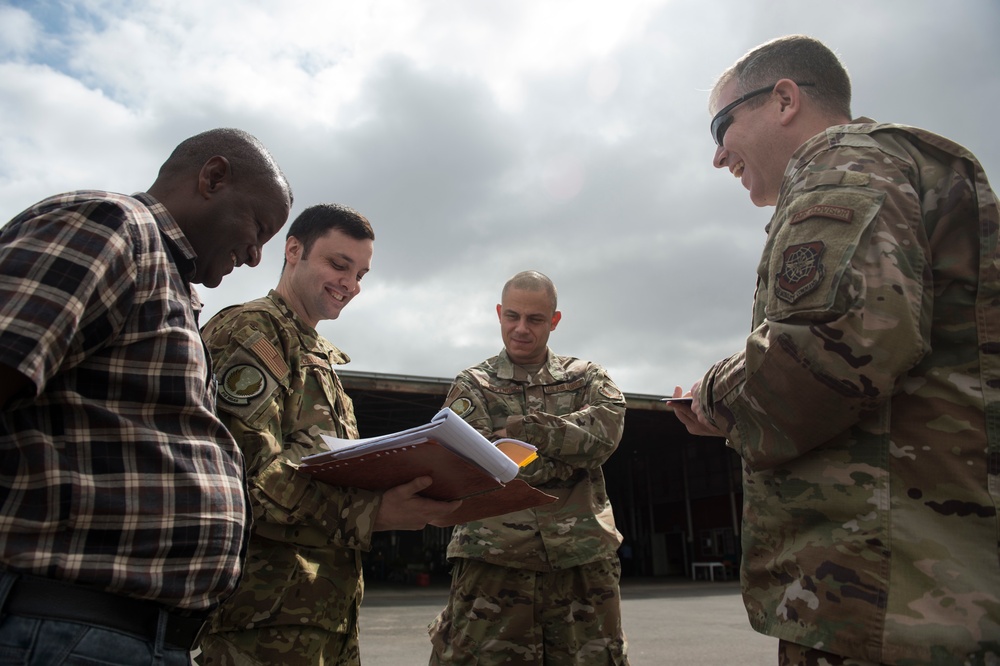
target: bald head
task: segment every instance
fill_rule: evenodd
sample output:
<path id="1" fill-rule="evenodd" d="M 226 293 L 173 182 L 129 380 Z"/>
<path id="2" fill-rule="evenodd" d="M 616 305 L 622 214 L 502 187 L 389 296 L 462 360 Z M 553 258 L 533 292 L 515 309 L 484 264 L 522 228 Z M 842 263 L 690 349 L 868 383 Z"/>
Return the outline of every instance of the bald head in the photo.
<path id="1" fill-rule="evenodd" d="M 551 303 L 551 307 L 553 312 L 557 310 L 557 291 L 551 279 L 539 272 L 534 270 L 526 270 L 518 273 L 509 279 L 505 284 L 502 291 L 502 298 L 507 294 L 510 289 L 517 289 L 525 291 L 540 292 L 545 292 Z"/>

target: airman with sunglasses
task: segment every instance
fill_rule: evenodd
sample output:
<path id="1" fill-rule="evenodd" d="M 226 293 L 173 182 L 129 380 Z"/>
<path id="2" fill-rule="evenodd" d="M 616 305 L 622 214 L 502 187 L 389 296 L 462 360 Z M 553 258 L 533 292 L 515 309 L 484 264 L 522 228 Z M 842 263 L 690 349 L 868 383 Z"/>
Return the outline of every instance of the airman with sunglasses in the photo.
<path id="1" fill-rule="evenodd" d="M 851 81 L 832 50 L 805 36 L 787 36 L 756 47 L 720 76 L 711 96 L 714 165 L 739 179 L 755 205 L 775 207 L 758 273 L 752 330 L 743 349 L 714 365 L 691 389 L 693 403 L 672 408 L 693 434 L 723 436 L 745 462 L 741 581 L 750 622 L 757 631 L 779 638 L 779 664 L 1000 664 L 1000 359 L 999 203 L 977 158 L 963 146 L 921 129 L 850 116 Z"/>

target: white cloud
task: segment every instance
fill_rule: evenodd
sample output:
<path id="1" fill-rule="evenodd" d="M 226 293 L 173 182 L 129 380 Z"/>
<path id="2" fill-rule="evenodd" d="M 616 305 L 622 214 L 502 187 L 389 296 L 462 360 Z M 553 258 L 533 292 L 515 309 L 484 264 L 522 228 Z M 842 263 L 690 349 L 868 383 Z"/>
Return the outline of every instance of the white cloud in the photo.
<path id="1" fill-rule="evenodd" d="M 0 6 L 0 57 L 9 58 L 21 57 L 29 54 L 36 44 L 39 26 L 29 12 L 15 7 L 5 6 Z"/>
<path id="2" fill-rule="evenodd" d="M 841 0 L 838 15 L 815 3 L 676 0 L 573 2 L 554 0 L 374 0 L 352 3 L 246 0 L 207 4 L 188 0 L 41 0 L 0 5 L 0 204 L 8 217 L 46 195 L 83 186 L 130 192 L 149 186 L 159 165 L 177 142 L 208 127 L 239 126 L 268 144 L 294 185 L 297 212 L 311 203 L 337 200 L 368 215 L 377 232 L 374 266 L 362 293 L 337 321 L 322 323 L 319 329 L 353 357 L 352 370 L 448 377 L 501 348 L 494 308 L 502 282 L 519 269 L 538 268 L 557 280 L 564 319 L 550 341 L 556 351 L 590 358 L 606 366 L 625 391 L 662 394 L 694 382 L 711 363 L 736 351 L 747 331 L 757 263 L 770 210 L 753 208 L 736 180 L 711 168 L 713 145 L 708 133 L 707 92 L 718 73 L 755 44 L 791 31 L 814 34 L 838 50 L 854 78 L 856 114 L 918 124 L 968 145 L 1000 181 L 1000 147 L 994 139 L 994 111 L 1000 104 L 1000 44 L 992 34 L 1000 19 L 997 3 L 957 3 L 943 11 L 935 0 Z M 208 312 L 261 295 L 276 283 L 282 260 L 280 238 L 266 247 L 261 267 L 239 270 L 217 289 L 205 291 Z M 846 18 L 863 10 L 866 22 Z"/>
<path id="3" fill-rule="evenodd" d="M 0 200 L 7 204 L 8 217 L 42 197 L 67 189 L 102 188 L 110 182 L 131 192 L 149 186 L 156 171 L 150 171 L 148 155 L 143 154 L 144 123 L 136 116 L 136 112 L 109 99 L 98 90 L 87 88 L 77 80 L 42 65 L 0 62 L 0 99 L 5 100 L 0 111 Z"/>

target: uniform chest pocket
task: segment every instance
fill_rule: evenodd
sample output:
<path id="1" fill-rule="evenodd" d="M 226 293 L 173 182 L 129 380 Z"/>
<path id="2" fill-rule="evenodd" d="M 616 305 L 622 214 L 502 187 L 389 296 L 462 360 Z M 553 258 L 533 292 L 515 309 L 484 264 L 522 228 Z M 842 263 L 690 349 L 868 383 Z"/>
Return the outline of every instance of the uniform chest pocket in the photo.
<path id="1" fill-rule="evenodd" d="M 581 377 L 571 382 L 545 386 L 543 390 L 545 406 L 544 411 L 559 414 L 572 413 L 582 408 L 582 395 L 587 386 L 586 378 Z"/>
<path id="2" fill-rule="evenodd" d="M 333 365 L 327 358 L 314 354 L 304 354 L 301 361 L 303 369 L 313 380 L 311 384 L 320 388 L 320 392 L 306 400 L 312 404 L 304 404 L 302 408 L 323 411 L 329 422 L 334 425 L 333 429 L 337 437 L 357 437 L 356 427 L 348 415 L 353 414 L 353 405 L 333 369 Z"/>

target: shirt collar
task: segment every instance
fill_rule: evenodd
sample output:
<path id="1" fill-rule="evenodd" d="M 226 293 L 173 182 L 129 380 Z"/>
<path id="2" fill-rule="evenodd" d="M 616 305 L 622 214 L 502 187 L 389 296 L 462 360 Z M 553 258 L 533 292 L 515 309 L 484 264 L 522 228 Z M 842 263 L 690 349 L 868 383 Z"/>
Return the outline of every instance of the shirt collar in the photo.
<path id="1" fill-rule="evenodd" d="M 153 216 L 160 231 L 166 239 L 179 271 L 186 281 L 190 283 L 194 276 L 196 267 L 196 252 L 173 217 L 166 207 L 150 194 L 145 192 L 139 192 L 131 196 L 144 204 L 150 211 Z"/>

